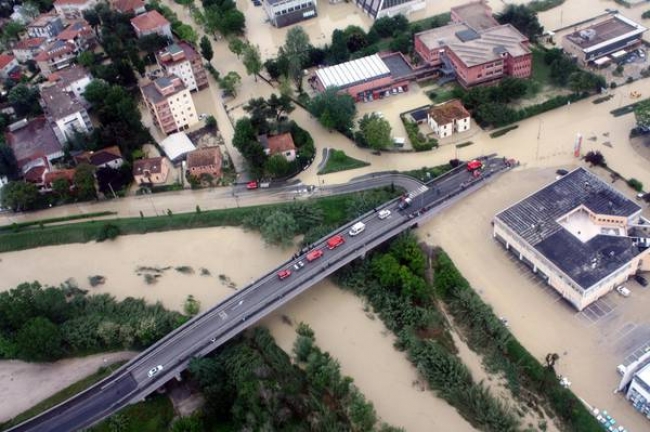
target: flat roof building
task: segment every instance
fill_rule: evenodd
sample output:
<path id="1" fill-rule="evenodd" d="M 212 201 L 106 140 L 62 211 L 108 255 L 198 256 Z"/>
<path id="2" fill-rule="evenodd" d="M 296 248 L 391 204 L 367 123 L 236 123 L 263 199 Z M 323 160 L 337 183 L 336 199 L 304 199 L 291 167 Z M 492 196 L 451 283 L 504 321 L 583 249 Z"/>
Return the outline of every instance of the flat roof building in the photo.
<path id="1" fill-rule="evenodd" d="M 598 59 L 616 52 L 625 51 L 634 49 L 640 45 L 642 36 L 647 28 L 619 14 L 615 15 L 584 28 L 579 28 L 562 38 L 562 48 L 577 59 L 581 64 L 585 65 Z"/>
<path id="2" fill-rule="evenodd" d="M 584 168 L 578 168 L 547 186 L 494 216 L 493 236 L 539 275 L 576 309 L 581 310 L 625 281 L 639 270 L 650 268 L 650 263 L 644 265 L 641 259 L 650 253 L 650 221 L 641 218 L 641 207 Z"/>
<path id="3" fill-rule="evenodd" d="M 388 17 L 400 14 L 407 15 L 413 12 L 424 9 L 426 6 L 426 0 L 355 0 L 356 5 L 362 9 L 363 11 L 374 19 L 377 19 L 388 16 Z"/>
<path id="4" fill-rule="evenodd" d="M 317 0 L 263 0 L 263 6 L 271 24 L 278 28 L 283 27 L 303 21 L 317 16 Z"/>

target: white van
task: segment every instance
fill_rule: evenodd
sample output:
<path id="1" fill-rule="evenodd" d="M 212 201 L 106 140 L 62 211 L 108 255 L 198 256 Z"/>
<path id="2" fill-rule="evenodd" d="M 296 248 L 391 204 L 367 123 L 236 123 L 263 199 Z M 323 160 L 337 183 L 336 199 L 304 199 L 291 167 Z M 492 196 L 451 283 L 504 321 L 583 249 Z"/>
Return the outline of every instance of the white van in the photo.
<path id="1" fill-rule="evenodd" d="M 350 232 L 349 230 L 349 235 L 353 237 L 359 234 L 365 230 L 365 224 L 362 222 L 357 222 L 352 226 Z"/>

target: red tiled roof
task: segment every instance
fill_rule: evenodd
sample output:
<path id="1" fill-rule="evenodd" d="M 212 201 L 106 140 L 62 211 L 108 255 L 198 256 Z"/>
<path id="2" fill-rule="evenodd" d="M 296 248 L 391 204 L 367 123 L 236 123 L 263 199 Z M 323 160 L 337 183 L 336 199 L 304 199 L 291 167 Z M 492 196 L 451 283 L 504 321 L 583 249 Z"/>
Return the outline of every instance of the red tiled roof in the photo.
<path id="1" fill-rule="evenodd" d="M 62 40 L 71 40 L 80 35 L 88 36 L 92 34 L 92 30 L 89 24 L 84 20 L 80 20 L 82 21 L 75 22 L 71 24 L 67 27 L 60 33 L 56 37 L 57 39 Z"/>
<path id="2" fill-rule="evenodd" d="M 51 185 L 55 180 L 62 179 L 66 179 L 69 183 L 73 183 L 74 175 L 76 171 L 75 169 L 63 169 L 65 170 L 52 171 L 46 172 L 42 182 L 46 185 Z"/>
<path id="3" fill-rule="evenodd" d="M 162 167 L 163 161 L 163 157 L 157 157 L 151 158 L 137 160 L 133 162 L 133 176 L 144 175 L 146 171 L 152 173 L 160 173 Z"/>
<path id="4" fill-rule="evenodd" d="M 36 166 L 31 168 L 25 173 L 24 177 L 25 181 L 32 183 L 39 184 L 43 183 L 43 176 L 48 169 L 44 166 Z"/>
<path id="5" fill-rule="evenodd" d="M 85 152 L 77 156 L 75 156 L 75 160 L 79 163 L 83 163 L 83 162 L 91 164 L 95 166 L 99 166 L 112 161 L 122 158 L 121 152 L 118 146 L 112 146 L 93 152 Z"/>
<path id="6" fill-rule="evenodd" d="M 222 157 L 219 147 L 209 147 L 207 148 L 199 149 L 191 152 L 187 154 L 187 168 L 193 168 L 215 166 L 220 169 Z"/>
<path id="7" fill-rule="evenodd" d="M 54 3 L 55 6 L 70 5 L 82 5 L 87 3 L 93 0 L 56 0 Z"/>
<path id="8" fill-rule="evenodd" d="M 73 42 L 69 42 L 55 41 L 49 45 L 33 59 L 38 62 L 42 61 L 46 61 L 57 56 L 73 53 L 76 48 Z"/>
<path id="9" fill-rule="evenodd" d="M 163 17 L 160 13 L 155 10 L 153 10 L 133 18 L 131 20 L 132 25 L 141 31 L 149 31 L 154 30 L 166 25 L 169 25 L 169 21 Z"/>
<path id="10" fill-rule="evenodd" d="M 283 134 L 271 136 L 267 137 L 268 143 L 269 153 L 272 155 L 283 152 L 292 150 L 296 150 L 291 134 L 287 132 Z"/>
<path id="11" fill-rule="evenodd" d="M 437 124 L 441 125 L 444 124 L 448 124 L 454 121 L 469 117 L 471 116 L 459 100 L 455 99 L 442 104 L 431 107 L 429 111 L 429 115 L 434 118 Z"/>
<path id="12" fill-rule="evenodd" d="M 47 39 L 43 37 L 35 37 L 21 40 L 16 43 L 13 48 L 15 50 L 21 50 L 37 48 L 41 46 Z"/>
<path id="13" fill-rule="evenodd" d="M 0 54 L 0 69 L 5 68 L 8 64 L 14 60 L 14 56 L 12 55 L 4 54 Z"/>
<path id="14" fill-rule="evenodd" d="M 128 13 L 133 12 L 137 9 L 139 9 L 145 6 L 145 2 L 142 0 L 116 0 L 113 4 L 116 10 L 122 13 Z"/>

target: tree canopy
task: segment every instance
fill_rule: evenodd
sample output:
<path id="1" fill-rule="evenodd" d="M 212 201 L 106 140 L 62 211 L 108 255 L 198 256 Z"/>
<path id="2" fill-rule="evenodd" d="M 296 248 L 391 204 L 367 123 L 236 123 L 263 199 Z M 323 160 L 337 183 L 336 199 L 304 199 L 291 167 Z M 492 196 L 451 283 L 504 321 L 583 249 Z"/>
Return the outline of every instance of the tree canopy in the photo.
<path id="1" fill-rule="evenodd" d="M 200 46 L 201 54 L 205 60 L 209 63 L 213 57 L 213 51 L 211 43 L 209 39 L 205 35 L 201 38 L 200 42 Z"/>
<path id="2" fill-rule="evenodd" d="M 526 5 L 522 4 L 523 5 L 508 4 L 505 8 L 502 13 L 496 15 L 498 22 L 502 24 L 511 24 L 532 42 L 535 42 L 543 34 L 544 28 L 538 21 L 537 14 L 533 9 Z"/>
<path id="3" fill-rule="evenodd" d="M 301 88 L 303 66 L 309 56 L 309 52 L 311 47 L 309 36 L 301 26 L 293 26 L 287 33 L 285 43 L 281 49 L 283 54 L 286 55 L 288 62 L 288 71 L 289 75 L 295 82 L 299 89 Z"/>
<path id="4" fill-rule="evenodd" d="M 243 57 L 242 61 L 245 67 L 248 75 L 253 75 L 257 82 L 257 76 L 261 70 L 263 65 L 261 58 L 261 54 L 258 46 L 248 44 L 243 52 Z"/>
<path id="5" fill-rule="evenodd" d="M 646 101 L 639 102 L 636 106 L 634 110 L 635 118 L 636 118 L 637 126 L 648 129 L 650 129 L 650 100 L 644 100 Z"/>
<path id="6" fill-rule="evenodd" d="M 219 84 L 221 88 L 227 92 L 231 93 L 236 96 L 236 91 L 241 83 L 241 77 L 238 73 L 234 71 L 229 71 L 225 76 L 220 79 Z"/>
<path id="7" fill-rule="evenodd" d="M 14 180 L 18 178 L 20 173 L 18 165 L 13 151 L 11 147 L 3 143 L 0 143 L 0 177 L 6 177 L 10 180 Z"/>
<path id="8" fill-rule="evenodd" d="M 359 121 L 359 128 L 367 145 L 371 148 L 378 151 L 388 148 L 392 145 L 391 127 L 387 120 L 384 119 L 373 113 L 364 115 Z"/>
<path id="9" fill-rule="evenodd" d="M 33 209 L 37 203 L 39 198 L 39 192 L 37 186 L 31 183 L 20 181 L 12 181 L 5 185 L 0 191 L 0 202 L 2 203 L 2 207 L 11 209 L 14 211 L 23 211 Z"/>
<path id="10" fill-rule="evenodd" d="M 309 110 L 319 121 L 323 126 L 331 130 L 335 129 L 341 132 L 348 132 L 353 127 L 353 120 L 356 113 L 356 106 L 353 98 L 348 94 L 338 94 L 337 88 L 328 88 L 323 92 L 315 96 L 311 101 L 309 105 Z"/>

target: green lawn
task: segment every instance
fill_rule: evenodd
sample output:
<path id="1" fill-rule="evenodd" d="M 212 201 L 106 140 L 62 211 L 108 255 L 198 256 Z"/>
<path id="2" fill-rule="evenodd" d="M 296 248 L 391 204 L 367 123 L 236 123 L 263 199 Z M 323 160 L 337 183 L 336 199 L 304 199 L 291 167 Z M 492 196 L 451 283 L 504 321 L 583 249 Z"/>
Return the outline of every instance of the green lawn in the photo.
<path id="1" fill-rule="evenodd" d="M 370 165 L 369 163 L 347 156 L 344 151 L 338 150 L 330 150 L 326 164 L 317 174 L 325 174 L 354 169 L 364 167 Z"/>
<path id="2" fill-rule="evenodd" d="M 98 212 L 74 215 L 54 218 L 44 219 L 26 222 L 16 223 L 9 225 L 0 226 L 0 231 L 17 231 L 23 228 L 50 224 L 70 221 L 84 219 L 88 219 L 96 217 L 103 217 L 117 214 L 117 212 L 107 211 Z"/>
<path id="3" fill-rule="evenodd" d="M 431 167 L 424 167 L 419 169 L 407 171 L 403 171 L 402 174 L 408 175 L 417 179 L 424 182 L 429 181 L 443 174 L 452 169 L 451 165 L 447 164 Z"/>
<path id="4" fill-rule="evenodd" d="M 454 98 L 454 92 L 457 87 L 457 84 L 447 84 L 446 86 L 440 87 L 428 92 L 427 95 L 431 101 L 435 104 L 441 103 L 450 100 Z"/>
<path id="5" fill-rule="evenodd" d="M 89 429 L 92 432 L 106 432 L 123 431 L 152 432 L 167 431 L 174 416 L 173 406 L 170 399 L 166 396 L 157 394 L 138 404 L 128 406 L 116 414 L 100 423 L 96 426 Z"/>
<path id="6" fill-rule="evenodd" d="M 545 51 L 536 47 L 532 47 L 533 61 L 533 70 L 532 79 L 536 81 L 542 85 L 550 84 L 550 66 L 544 62 Z"/>
<path id="7" fill-rule="evenodd" d="M 41 402 L 32 408 L 18 415 L 6 423 L 0 424 L 0 429 L 4 430 L 16 425 L 47 410 L 52 407 L 57 405 L 89 387 L 93 384 L 103 379 L 126 362 L 122 361 L 111 364 L 107 367 L 102 367 L 95 373 L 73 384 Z"/>

